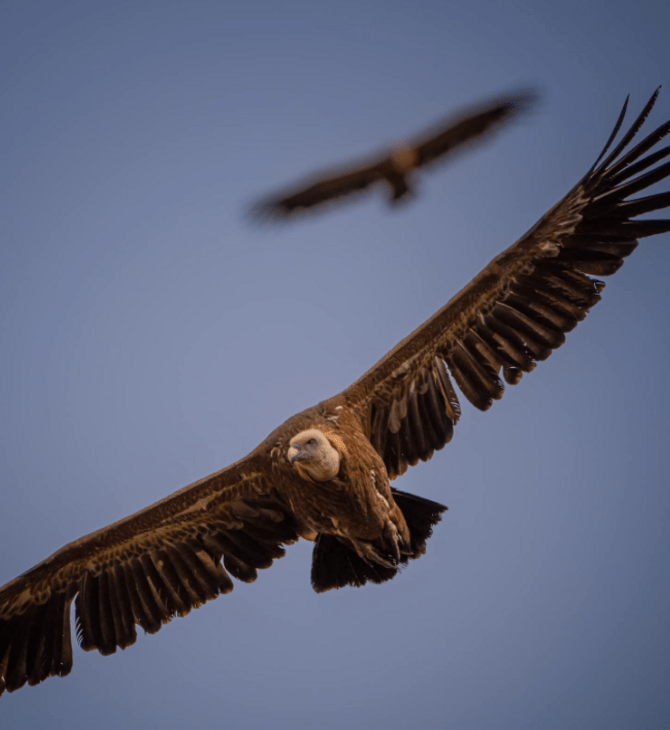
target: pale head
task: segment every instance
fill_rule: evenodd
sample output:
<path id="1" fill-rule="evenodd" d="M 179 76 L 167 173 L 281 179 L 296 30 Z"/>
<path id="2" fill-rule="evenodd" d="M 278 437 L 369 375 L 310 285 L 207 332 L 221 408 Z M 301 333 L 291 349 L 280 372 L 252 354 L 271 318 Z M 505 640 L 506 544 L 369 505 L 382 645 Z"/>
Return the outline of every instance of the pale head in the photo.
<path id="1" fill-rule="evenodd" d="M 307 477 L 320 482 L 327 481 L 333 478 L 338 474 L 340 465 L 340 455 L 323 432 L 316 428 L 312 428 L 301 432 L 291 439 L 287 453 L 287 459 L 297 470 L 302 477 Z"/>

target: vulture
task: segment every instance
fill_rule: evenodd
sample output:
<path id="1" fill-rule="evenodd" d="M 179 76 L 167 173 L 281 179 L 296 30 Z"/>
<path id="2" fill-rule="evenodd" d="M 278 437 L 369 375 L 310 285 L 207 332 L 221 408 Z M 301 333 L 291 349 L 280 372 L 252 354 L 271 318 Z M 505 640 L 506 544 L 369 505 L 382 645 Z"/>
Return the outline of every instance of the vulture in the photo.
<path id="1" fill-rule="evenodd" d="M 514 244 L 499 255 L 460 292 L 343 392 L 290 418 L 244 458 L 137 513 L 67 545 L 0 589 L 0 694 L 70 673 L 72 667 L 71 604 L 75 602 L 75 631 L 80 647 L 107 655 L 136 642 L 138 626 L 153 634 L 171 619 L 233 590 L 233 580 L 251 582 L 285 552 L 285 547 L 303 538 L 314 542 L 310 582 L 316 592 L 391 580 L 411 560 L 419 559 L 446 506 L 390 487 L 393 480 L 449 443 L 460 415 L 458 391 L 482 412 L 503 396 L 504 384 L 515 385 L 565 341 L 565 337 L 600 299 L 605 284 L 597 278 L 615 273 L 644 237 L 670 232 L 670 219 L 636 219 L 640 215 L 670 207 L 670 192 L 631 197 L 670 175 L 670 148 L 655 146 L 670 130 L 670 120 L 635 144 L 631 144 L 657 99 L 658 89 L 630 128 L 615 145 L 628 104 L 627 100 L 602 154 L 575 187 Z"/>
<path id="2" fill-rule="evenodd" d="M 480 103 L 439 122 L 407 142 L 398 143 L 394 147 L 361 160 L 352 161 L 336 169 L 323 170 L 279 193 L 270 195 L 254 204 L 250 210 L 252 218 L 259 220 L 279 220 L 357 192 L 363 191 L 379 183 L 387 185 L 390 204 L 394 205 L 407 199 L 412 193 L 412 170 L 443 160 L 469 143 L 480 142 L 491 137 L 494 132 L 529 108 L 536 99 L 535 92 L 525 91 Z"/>

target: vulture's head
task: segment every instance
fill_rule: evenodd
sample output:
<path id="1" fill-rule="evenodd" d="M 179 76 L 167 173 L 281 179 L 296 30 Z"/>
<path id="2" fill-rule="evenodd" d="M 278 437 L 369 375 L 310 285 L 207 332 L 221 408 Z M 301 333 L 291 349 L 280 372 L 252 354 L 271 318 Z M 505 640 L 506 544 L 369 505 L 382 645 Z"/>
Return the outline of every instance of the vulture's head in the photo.
<path id="1" fill-rule="evenodd" d="M 288 460 L 303 478 L 309 478 L 321 482 L 330 480 L 338 474 L 340 465 L 340 455 L 322 431 L 312 428 L 301 432 L 291 439 L 287 453 Z"/>

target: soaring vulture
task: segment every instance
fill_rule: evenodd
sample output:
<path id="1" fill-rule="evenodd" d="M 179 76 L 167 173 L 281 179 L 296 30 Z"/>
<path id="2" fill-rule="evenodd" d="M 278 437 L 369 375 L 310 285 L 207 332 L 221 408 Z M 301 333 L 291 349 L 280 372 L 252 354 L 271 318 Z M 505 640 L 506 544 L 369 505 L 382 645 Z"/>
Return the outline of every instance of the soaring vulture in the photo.
<path id="1" fill-rule="evenodd" d="M 443 120 L 406 142 L 399 143 L 392 149 L 377 153 L 365 159 L 352 161 L 338 168 L 321 171 L 283 191 L 260 200 L 251 207 L 251 216 L 261 220 L 285 218 L 354 193 L 361 192 L 379 183 L 384 183 L 389 189 L 389 202 L 394 205 L 408 197 L 412 193 L 411 183 L 412 171 L 417 168 L 430 165 L 451 155 L 469 143 L 480 142 L 491 137 L 494 132 L 526 110 L 536 100 L 535 92 L 527 91 L 483 102 L 462 111 L 457 115 Z"/>
<path id="2" fill-rule="evenodd" d="M 505 392 L 501 377 L 512 386 L 552 353 L 600 299 L 604 284 L 595 278 L 615 273 L 643 237 L 670 231 L 670 220 L 632 220 L 639 215 L 670 207 L 670 192 L 629 200 L 631 196 L 670 175 L 670 162 L 655 164 L 670 155 L 670 146 L 649 152 L 670 130 L 670 120 L 628 150 L 657 98 L 658 90 L 620 142 L 607 154 L 623 123 L 627 101 L 603 152 L 584 178 L 523 237 L 493 260 L 470 284 L 343 392 L 290 418 L 245 458 L 127 518 L 69 544 L 0 590 L 0 694 L 70 673 L 73 664 L 69 607 L 75 599 L 76 632 L 81 648 L 111 654 L 136 642 L 137 626 L 152 634 L 173 618 L 233 589 L 233 578 L 250 583 L 300 537 L 315 541 L 310 581 L 316 591 L 389 581 L 402 567 L 425 552 L 427 540 L 446 507 L 390 487 L 391 481 L 450 442 L 460 411 L 456 386 L 475 407 L 485 410 Z"/>

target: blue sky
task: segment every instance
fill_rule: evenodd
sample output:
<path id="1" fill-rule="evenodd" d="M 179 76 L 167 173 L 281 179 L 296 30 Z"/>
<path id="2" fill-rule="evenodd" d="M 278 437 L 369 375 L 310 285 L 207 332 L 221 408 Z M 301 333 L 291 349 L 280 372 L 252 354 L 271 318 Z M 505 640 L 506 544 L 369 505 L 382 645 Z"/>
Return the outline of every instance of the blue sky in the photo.
<path id="1" fill-rule="evenodd" d="M 491 258 L 519 237 L 581 177 L 601 150 L 628 92 L 636 113 L 659 83 L 670 84 L 668 3 L 314 2 L 33 2 L 0 3 L 0 200 L 0 486 L 0 584 L 8 581 L 62 546 L 242 457 L 288 417 L 344 389 L 471 279 Z M 0 698 L 0 726 L 20 730 L 44 725 L 78 728 L 367 728 L 656 728 L 670 724 L 670 543 L 666 453 L 670 419 L 667 389 L 670 235 L 647 239 L 607 286 L 603 301 L 569 337 L 566 345 L 483 415 L 467 404 L 451 445 L 395 482 L 397 487 L 446 503 L 450 508 L 421 558 L 388 584 L 316 595 L 309 585 L 310 545 L 299 544 L 252 585 L 237 584 L 236 590 L 110 658 L 76 649 L 73 673 Z M 420 179 L 414 203 L 392 212 L 377 195 L 288 226 L 250 227 L 243 214 L 250 201 L 296 177 L 409 135 L 463 105 L 530 84 L 542 90 L 542 104 L 495 141 Z M 662 92 L 648 129 L 670 117 L 670 88 Z"/>

